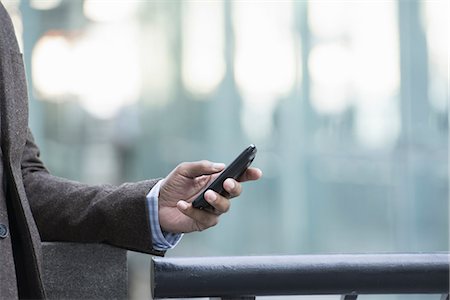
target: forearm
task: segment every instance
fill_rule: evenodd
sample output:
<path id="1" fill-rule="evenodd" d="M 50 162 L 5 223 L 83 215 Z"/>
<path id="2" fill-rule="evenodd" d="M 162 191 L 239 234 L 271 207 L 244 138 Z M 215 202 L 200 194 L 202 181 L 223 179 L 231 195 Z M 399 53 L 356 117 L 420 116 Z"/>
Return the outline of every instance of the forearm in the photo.
<path id="1" fill-rule="evenodd" d="M 148 213 L 145 196 L 154 184 L 154 181 L 146 181 L 135 183 L 128 183 L 117 187 L 108 185 L 91 186 L 67 180 L 50 175 L 45 172 L 34 172 L 23 178 L 28 199 L 41 236 L 42 240 L 47 241 L 102 242 L 129 249 L 145 252 L 152 252 L 152 245 Z"/>
<path id="2" fill-rule="evenodd" d="M 119 186 L 107 185 L 90 185 L 68 180 L 50 175 L 39 158 L 39 151 L 30 134 L 24 151 L 22 165 L 22 173 L 25 190 L 42 240 L 47 241 L 101 242 L 133 250 L 149 253 L 162 254 L 153 250 L 148 215 L 148 208 L 145 197 L 158 180 L 152 180 L 123 184 Z"/>

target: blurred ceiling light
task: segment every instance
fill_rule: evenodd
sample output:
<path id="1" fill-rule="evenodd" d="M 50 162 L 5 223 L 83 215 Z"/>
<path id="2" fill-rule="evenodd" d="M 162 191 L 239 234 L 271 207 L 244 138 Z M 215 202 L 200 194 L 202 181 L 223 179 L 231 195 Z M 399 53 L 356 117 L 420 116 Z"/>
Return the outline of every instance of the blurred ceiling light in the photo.
<path id="1" fill-rule="evenodd" d="M 446 1 L 427 1 L 422 2 L 424 24 L 427 40 L 429 63 L 430 69 L 429 73 L 430 95 L 430 100 L 432 104 L 438 111 L 447 112 L 448 100 L 449 73 L 449 48 L 450 26 L 449 22 L 450 4 Z"/>
<path id="2" fill-rule="evenodd" d="M 137 12 L 140 2 L 136 0 L 95 0 L 85 0 L 84 2 L 83 9 L 85 16 L 93 21 L 100 22 L 105 22 L 116 21 L 126 19 L 134 16 Z"/>
<path id="3" fill-rule="evenodd" d="M 383 1 L 381 2 L 310 2 L 311 16 L 314 31 L 323 35 L 323 42 L 312 49 L 309 64 L 312 81 L 312 103 L 318 112 L 335 114 L 339 114 L 350 105 L 350 97 L 359 101 L 366 101 L 374 98 L 369 96 L 375 94 L 379 97 L 389 97 L 398 91 L 400 78 L 398 34 L 396 23 L 396 3 L 392 1 Z M 336 29 L 329 27 L 330 19 L 335 21 Z"/>
<path id="4" fill-rule="evenodd" d="M 342 45 L 334 43 L 330 43 L 314 47 L 311 51 L 308 63 L 311 77 L 311 93 L 312 105 L 318 113 L 327 114 L 338 114 L 343 112 L 349 105 L 350 66 L 352 65 L 352 59 L 348 48 Z"/>
<path id="5" fill-rule="evenodd" d="M 357 26 L 352 26 L 350 32 L 350 36 L 352 47 L 352 63 L 351 67 L 353 71 L 352 79 L 354 87 L 361 95 L 357 98 L 363 101 L 366 99 L 370 99 L 369 95 L 376 95 L 379 97 L 389 97 L 398 92 L 400 81 L 399 40 L 397 27 L 397 3 L 392 1 L 381 1 L 379 2 L 357 3 L 353 5 L 353 11 L 354 21 Z"/>
<path id="6" fill-rule="evenodd" d="M 170 36 L 166 27 L 161 24 L 154 24 L 145 28 L 145 38 L 140 41 L 141 52 L 145 55 L 141 55 L 141 61 L 143 65 L 142 70 L 143 89 L 145 89 L 145 93 L 149 96 L 142 100 L 153 106 L 161 106 L 168 102 L 171 98 L 171 94 L 175 90 L 173 86 L 175 74 L 175 67 L 174 62 L 170 55 L 169 36 Z"/>
<path id="7" fill-rule="evenodd" d="M 215 90 L 223 78 L 225 73 L 224 44 L 224 38 L 223 1 L 200 2 L 198 1 L 185 1 L 183 4 L 183 17 L 182 36 L 183 40 L 182 63 L 182 76 L 183 82 L 187 89 L 196 94 L 208 94 Z"/>
<path id="8" fill-rule="evenodd" d="M 331 2 L 333 1 L 324 2 L 326 1 L 308 1 L 308 21 L 310 29 L 314 36 L 321 38 L 335 38 L 345 33 L 346 30 L 349 26 L 349 18 L 345 17 L 349 14 L 349 8 L 354 2 L 337 1 Z"/>
<path id="9" fill-rule="evenodd" d="M 70 45 L 66 37 L 60 33 L 54 32 L 50 32 L 40 38 L 33 49 L 32 58 L 32 75 L 34 88 L 40 98 L 52 101 L 59 101 L 63 100 L 63 96 L 69 92 L 69 84 L 71 80 L 69 74 L 71 74 L 70 66 Z"/>
<path id="10" fill-rule="evenodd" d="M 49 10 L 53 9 L 57 7 L 61 4 L 62 0 L 32 0 L 30 1 L 30 5 L 33 9 L 42 10 Z"/>
<path id="11" fill-rule="evenodd" d="M 83 37 L 69 42 L 66 37 L 58 33 L 50 33 L 43 36 L 35 46 L 32 59 L 32 72 L 34 87 L 39 96 L 44 100 L 60 102 L 74 96 L 79 99 L 83 107 L 94 116 L 104 119 L 113 117 L 121 107 L 138 100 L 141 82 L 138 55 L 136 26 L 129 24 L 121 24 L 116 26 L 108 25 L 98 25 L 89 28 Z"/>
<path id="12" fill-rule="evenodd" d="M 98 118 L 105 119 L 113 117 L 118 111 L 122 107 L 138 100 L 140 93 L 141 79 L 137 45 L 138 41 L 137 27 L 134 23 L 126 24 L 122 23 L 115 25 L 99 25 L 91 26 L 82 40 L 76 44 L 73 50 L 73 71 L 76 77 L 72 82 L 71 91 L 78 95 L 82 105 L 86 110 Z"/>
<path id="13" fill-rule="evenodd" d="M 372 148 L 388 148 L 394 146 L 400 132 L 400 114 L 397 102 L 400 83 L 400 70 L 398 24 L 397 3 L 393 1 L 366 2 L 355 3 L 352 7 L 353 23 L 358 25 L 350 28 L 349 32 L 352 48 L 352 85 L 355 91 L 356 108 L 355 121 L 355 131 L 357 139 L 362 145 Z"/>
<path id="14" fill-rule="evenodd" d="M 272 115 L 276 102 L 291 91 L 297 78 L 298 71 L 301 67 L 297 62 L 296 56 L 295 37 L 293 30 L 293 9 L 292 1 L 274 2 L 248 2 L 233 2 L 234 27 L 236 44 L 235 53 L 235 79 L 244 99 L 243 123 L 244 129 L 251 137 L 264 138 L 270 134 L 273 120 Z"/>
<path id="15" fill-rule="evenodd" d="M 386 148 L 393 147 L 400 133 L 400 114 L 397 100 L 400 83 L 400 76 L 399 41 L 397 19 L 397 3 L 393 1 L 379 1 L 381 2 L 354 3 L 353 8 L 354 25 L 350 30 L 350 37 L 352 45 L 352 84 L 356 92 L 355 97 L 356 101 L 355 128 L 357 140 L 363 145 L 370 148 Z"/>
<path id="16" fill-rule="evenodd" d="M 355 105 L 355 131 L 357 139 L 364 145 L 371 147 L 379 147 L 392 145 L 399 135 L 399 113 L 395 99 L 397 98 L 400 81 L 399 42 L 397 27 L 397 2 L 392 0 L 380 1 L 321 1 L 309 2 L 310 24 L 313 36 L 317 37 L 315 46 L 311 50 L 309 62 L 312 89 L 311 94 L 312 104 L 318 112 L 332 114 L 340 114 L 351 105 Z"/>
<path id="17" fill-rule="evenodd" d="M 234 6 L 236 46 L 235 74 L 237 83 L 240 89 L 245 92 L 275 95 L 279 96 L 287 94 L 293 87 L 297 70 L 295 53 L 292 14 L 293 10 L 291 1 L 277 2 L 261 2 L 235 2 Z"/>

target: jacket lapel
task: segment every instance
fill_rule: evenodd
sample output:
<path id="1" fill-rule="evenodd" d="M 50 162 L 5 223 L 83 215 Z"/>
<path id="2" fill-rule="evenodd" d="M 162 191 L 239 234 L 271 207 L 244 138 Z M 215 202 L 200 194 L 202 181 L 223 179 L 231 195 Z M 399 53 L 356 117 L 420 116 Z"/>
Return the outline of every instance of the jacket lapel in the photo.
<path id="1" fill-rule="evenodd" d="M 19 295 L 28 298 L 44 298 L 45 294 L 41 280 L 40 261 L 41 257 L 40 248 L 40 237 L 31 212 L 23 183 L 21 167 L 21 160 L 27 137 L 28 123 L 28 101 L 27 86 L 22 56 L 19 49 L 12 24 L 8 15 L 0 2 L 0 116 L 1 144 L 4 160 L 5 176 L 8 176 L 8 197 L 10 197 L 16 235 L 13 242 L 15 246 L 14 254 L 20 256 L 19 261 L 15 260 L 19 290 Z"/>
<path id="2" fill-rule="evenodd" d="M 1 137 L 3 154 L 6 155 L 7 160 L 11 162 L 15 168 L 20 166 L 21 150 L 26 140 L 26 133 L 28 121 L 28 99 L 25 74 L 23 66 L 23 62 L 11 22 L 7 13 L 0 2 L 0 17 L 1 21 L 0 32 L 0 78 L 1 126 Z"/>
<path id="3" fill-rule="evenodd" d="M 26 82 L 21 54 L 10 52 L 1 54 L 2 62 L 1 76 L 3 88 L 1 118 L 2 149 L 4 154 L 12 165 L 14 169 L 20 169 L 21 153 L 26 142 L 28 118 L 28 109 L 27 102 L 28 100 Z"/>

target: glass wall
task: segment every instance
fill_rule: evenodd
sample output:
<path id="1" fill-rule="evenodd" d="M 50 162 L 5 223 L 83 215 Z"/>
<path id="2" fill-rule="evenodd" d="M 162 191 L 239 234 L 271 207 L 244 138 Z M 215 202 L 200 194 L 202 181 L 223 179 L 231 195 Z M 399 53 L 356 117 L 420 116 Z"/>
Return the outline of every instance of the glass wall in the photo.
<path id="1" fill-rule="evenodd" d="M 3 2 L 11 12 L 25 54 L 30 90 L 30 122 L 46 164 L 54 174 L 89 183 L 133 181 L 164 176 L 180 162 L 204 159 L 228 163 L 248 144 L 255 143 L 259 149 L 254 163 L 264 171 L 264 179 L 247 185 L 241 198 L 233 200 L 232 210 L 221 218 L 221 223 L 211 230 L 187 235 L 167 256 L 203 256 L 316 253 L 449 251 L 448 203 L 448 68 L 449 6 L 446 1 L 219 1 L 129 1 L 9 0 Z M 148 298 L 148 256 L 130 253 L 131 298 Z"/>

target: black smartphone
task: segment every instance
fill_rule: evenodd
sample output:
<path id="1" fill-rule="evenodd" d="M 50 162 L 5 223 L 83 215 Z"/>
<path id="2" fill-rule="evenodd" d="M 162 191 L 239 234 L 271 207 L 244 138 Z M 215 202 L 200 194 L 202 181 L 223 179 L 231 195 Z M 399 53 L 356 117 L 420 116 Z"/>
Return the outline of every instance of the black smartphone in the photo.
<path id="1" fill-rule="evenodd" d="M 226 197 L 229 194 L 224 190 L 223 185 L 224 181 L 228 178 L 238 179 L 246 170 L 254 160 L 257 150 L 255 145 L 251 144 L 213 181 L 192 203 L 193 207 L 200 209 L 214 209 L 204 198 L 204 193 L 210 189 Z"/>

